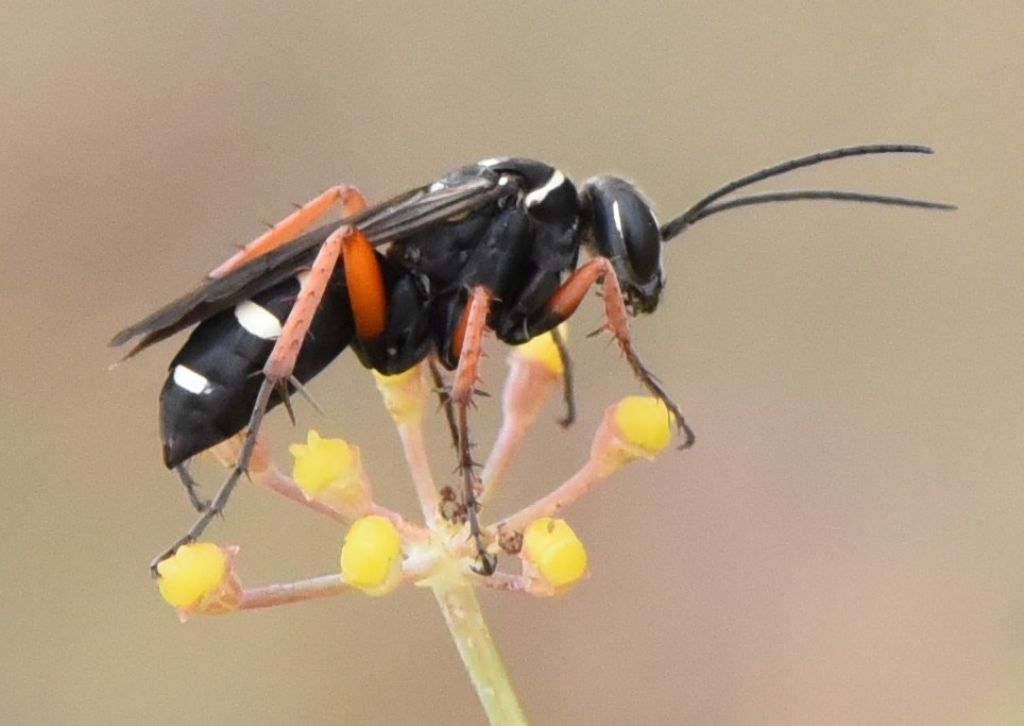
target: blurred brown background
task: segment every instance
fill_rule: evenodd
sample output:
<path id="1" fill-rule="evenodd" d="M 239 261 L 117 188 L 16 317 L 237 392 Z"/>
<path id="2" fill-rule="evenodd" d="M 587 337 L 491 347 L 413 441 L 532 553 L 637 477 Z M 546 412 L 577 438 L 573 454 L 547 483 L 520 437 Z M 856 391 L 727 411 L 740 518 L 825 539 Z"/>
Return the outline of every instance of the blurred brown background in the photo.
<path id="1" fill-rule="evenodd" d="M 3 528 L 0 722 L 12 724 L 479 723 L 483 717 L 430 596 L 410 588 L 376 601 L 362 595 L 179 625 L 149 580 L 145 563 L 191 520 L 176 481 L 159 463 L 155 401 L 177 339 L 110 373 L 110 334 L 190 286 L 231 249 L 329 184 L 352 180 L 376 200 L 478 158 L 514 153 L 548 159 L 579 179 L 607 170 L 635 177 L 666 219 L 723 181 L 781 159 L 839 145 L 880 141 L 929 142 L 938 155 L 851 160 L 801 173 L 776 187 L 825 185 L 957 202 L 956 214 L 834 204 L 781 205 L 737 211 L 699 225 L 666 249 L 669 286 L 659 312 L 635 325 L 640 351 L 683 405 L 698 434 L 698 447 L 628 469 L 568 512 L 590 549 L 592 577 L 566 597 L 547 601 L 483 592 L 484 607 L 528 713 L 536 723 L 851 724 L 886 723 L 1010 724 L 1024 722 L 1024 492 L 1022 161 L 1024 11 L 1017 3 L 740 3 L 649 4 L 331 4 L 5 3 L 0 6 L 0 278 Z M 638 388 L 612 347 L 583 337 L 600 319 L 593 299 L 574 328 L 582 421 L 561 434 L 551 405 L 494 510 L 506 511 L 554 485 L 581 462 L 603 407 Z M 242 573 L 253 584 L 316 575 L 334 568 L 341 534 L 335 527 L 254 487 L 243 486 L 213 537 L 243 546 Z M 303 404 L 297 432 L 274 415 L 279 448 L 311 426 L 359 442 L 386 502 L 414 511 L 394 435 L 369 378 L 349 356 L 314 382 L 326 421 Z M 476 417 L 482 438 L 495 428 L 497 403 L 491 399 Z M 444 476 L 455 460 L 438 434 L 434 470 Z M 502 350 L 493 345 L 488 387 L 500 389 Z"/>

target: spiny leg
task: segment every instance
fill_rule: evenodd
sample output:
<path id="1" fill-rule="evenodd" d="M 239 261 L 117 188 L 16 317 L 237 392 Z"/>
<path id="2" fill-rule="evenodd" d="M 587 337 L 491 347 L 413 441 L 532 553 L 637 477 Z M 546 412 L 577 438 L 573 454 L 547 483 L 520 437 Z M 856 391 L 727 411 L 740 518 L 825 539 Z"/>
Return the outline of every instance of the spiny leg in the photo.
<path id="1" fill-rule="evenodd" d="M 695 434 L 686 421 L 680 408 L 669 396 L 655 376 L 645 366 L 632 344 L 631 334 L 626 306 L 615 272 L 608 260 L 601 259 L 606 269 L 604 276 L 604 301 L 608 324 L 634 373 L 655 397 L 661 400 L 675 417 L 677 425 L 684 434 L 684 441 L 680 448 L 689 448 L 695 443 Z"/>
<path id="2" fill-rule="evenodd" d="M 572 361 L 564 338 L 556 325 L 550 332 L 561 360 L 563 371 L 563 399 L 565 407 L 565 415 L 557 422 L 564 428 L 568 428 L 575 422 L 576 412 L 574 388 L 574 375 Z"/>
<path id="3" fill-rule="evenodd" d="M 453 448 L 458 448 L 459 440 L 458 427 L 450 393 L 446 385 L 435 354 L 428 357 L 428 366 L 434 388 L 439 400 L 439 406 L 444 410 L 452 441 Z"/>
<path id="4" fill-rule="evenodd" d="M 482 341 L 492 296 L 484 286 L 477 286 L 471 290 L 463 316 L 453 342 L 454 352 L 459 360 L 450 396 L 456 414 L 458 429 L 458 454 L 459 466 L 464 482 L 464 501 L 470 526 L 470 531 L 477 548 L 478 560 L 474 570 L 480 575 L 490 575 L 494 573 L 497 564 L 495 556 L 488 552 L 483 541 L 478 517 L 477 488 L 478 483 L 469 438 L 468 413 L 478 376 L 480 359 L 482 354 Z"/>
<path id="5" fill-rule="evenodd" d="M 186 464 L 180 464 L 174 468 L 186 490 L 190 503 L 197 512 L 205 512 L 211 503 L 201 498 L 198 493 L 199 485 L 189 471 Z"/>
<path id="6" fill-rule="evenodd" d="M 680 448 L 688 448 L 695 442 L 695 435 L 686 422 L 681 410 L 674 402 L 654 376 L 646 367 L 633 347 L 626 306 L 613 266 L 608 259 L 599 257 L 591 260 L 580 267 L 564 282 L 547 303 L 539 321 L 545 327 L 556 325 L 571 316 L 591 286 L 602 278 L 607 329 L 613 334 L 636 377 L 655 397 L 662 401 L 675 418 L 677 425 L 684 435 L 684 441 Z"/>
<path id="7" fill-rule="evenodd" d="M 260 388 L 240 454 L 234 467 L 218 491 L 214 499 L 186 533 L 153 559 L 149 565 L 153 577 L 159 577 L 158 564 L 172 555 L 182 546 L 194 542 L 203 533 L 215 516 L 221 513 L 240 477 L 245 471 L 255 445 L 259 427 L 275 385 L 269 379 L 265 379 Z"/>
<path id="8" fill-rule="evenodd" d="M 267 409 L 270 398 L 275 389 L 287 398 L 287 382 L 291 376 L 302 344 L 340 256 L 343 240 L 359 232 L 345 226 L 331 234 L 321 247 L 305 280 L 263 370 L 264 377 L 255 402 L 241 450 L 235 464 L 210 505 L 195 522 L 188 532 L 155 558 L 150 565 L 153 574 L 158 576 L 157 567 L 159 563 L 176 552 L 179 547 L 194 541 L 203 533 L 215 516 L 222 512 L 242 474 L 246 473 L 255 447 L 260 426 Z"/>
<path id="9" fill-rule="evenodd" d="M 218 278 L 254 259 L 293 240 L 318 219 L 324 215 L 334 204 L 340 201 L 343 208 L 343 216 L 350 216 L 365 208 L 365 200 L 357 188 L 346 185 L 338 185 L 328 189 L 293 212 L 254 240 L 250 242 L 208 274 L 209 278 Z"/>
<path id="10" fill-rule="evenodd" d="M 474 390 L 480 353 L 480 342 L 486 322 L 490 296 L 484 288 L 477 288 L 470 295 L 452 343 L 454 357 L 460 359 L 452 391 L 444 391 L 443 380 L 433 356 L 429 362 L 431 373 L 447 416 L 454 443 L 459 453 L 459 466 L 466 480 L 466 495 L 464 500 L 473 535 L 482 558 L 486 556 L 481 540 L 476 508 L 475 479 L 469 448 L 466 412 Z M 388 305 L 382 271 L 376 252 L 362 233 L 357 231 L 342 242 L 346 281 L 357 337 L 371 362 L 386 354 L 382 349 L 382 334 L 387 327 Z M 493 572 L 493 564 L 485 561 L 481 568 Z"/>

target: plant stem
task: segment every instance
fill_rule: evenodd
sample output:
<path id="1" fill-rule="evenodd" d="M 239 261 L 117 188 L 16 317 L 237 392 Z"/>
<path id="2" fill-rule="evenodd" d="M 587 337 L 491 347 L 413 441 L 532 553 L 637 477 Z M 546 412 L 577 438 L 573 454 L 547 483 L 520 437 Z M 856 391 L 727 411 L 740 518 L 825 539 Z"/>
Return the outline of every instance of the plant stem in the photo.
<path id="1" fill-rule="evenodd" d="M 439 508 L 438 493 L 431 472 L 424 441 L 421 418 L 410 421 L 397 423 L 398 432 L 401 440 L 407 463 L 421 507 L 425 522 L 430 526 L 438 515 Z"/>
<path id="2" fill-rule="evenodd" d="M 277 584 L 244 590 L 238 610 L 262 608 L 309 600 L 341 594 L 352 589 L 342 579 L 340 575 L 327 575 L 296 582 Z"/>
<path id="3" fill-rule="evenodd" d="M 526 719 L 485 622 L 472 584 L 440 578 L 432 584 L 432 588 L 463 662 L 491 725 L 526 724 Z"/>
<path id="4" fill-rule="evenodd" d="M 592 458 L 568 480 L 540 499 L 493 526 L 496 533 L 502 530 L 522 532 L 529 523 L 543 516 L 554 516 L 562 509 L 575 501 L 594 485 L 608 475 L 610 469 L 599 460 Z"/>

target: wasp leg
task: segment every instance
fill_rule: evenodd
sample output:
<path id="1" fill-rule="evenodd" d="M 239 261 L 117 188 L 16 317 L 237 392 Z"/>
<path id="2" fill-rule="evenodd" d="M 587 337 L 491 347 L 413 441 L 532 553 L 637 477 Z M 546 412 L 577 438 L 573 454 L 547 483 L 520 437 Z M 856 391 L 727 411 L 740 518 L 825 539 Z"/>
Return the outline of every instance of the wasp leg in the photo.
<path id="1" fill-rule="evenodd" d="M 207 500 L 202 499 L 198 494 L 199 486 L 195 479 L 188 470 L 185 464 L 180 464 L 174 469 L 185 488 L 190 502 L 194 509 L 200 513 L 205 512 L 211 503 Z"/>
<path id="2" fill-rule="evenodd" d="M 482 341 L 492 297 L 491 293 L 482 285 L 473 288 L 452 344 L 454 356 L 458 361 L 450 398 L 455 409 L 458 426 L 458 452 L 459 466 L 464 482 L 464 498 L 471 534 L 477 547 L 478 559 L 474 570 L 479 574 L 488 576 L 494 573 L 497 564 L 495 556 L 489 553 L 483 541 L 478 516 L 477 487 L 479 483 L 471 453 L 471 444 L 469 440 L 468 411 L 478 378 L 479 364 L 482 353 Z"/>
<path id="3" fill-rule="evenodd" d="M 685 437 L 681 448 L 688 448 L 695 442 L 695 435 L 685 420 L 681 410 L 672 400 L 653 374 L 646 368 L 632 344 L 626 305 L 613 267 L 608 259 L 599 257 L 589 261 L 577 269 L 552 296 L 533 324 L 539 330 L 552 328 L 572 315 L 592 285 L 603 279 L 603 292 L 607 329 L 613 334 L 636 377 L 657 398 L 662 401 L 675 417 L 677 425 Z"/>
<path id="4" fill-rule="evenodd" d="M 556 326 L 550 331 L 561 361 L 563 370 L 563 399 L 565 407 L 565 415 L 557 422 L 564 428 L 568 428 L 575 422 L 576 412 L 574 388 L 574 376 L 571 358 L 565 340 Z"/>
<path id="5" fill-rule="evenodd" d="M 300 207 L 254 240 L 249 243 L 208 274 L 208 278 L 218 278 L 254 259 L 293 240 L 314 222 L 325 214 L 331 206 L 340 201 L 343 207 L 343 216 L 350 216 L 365 208 L 365 199 L 357 188 L 345 185 L 339 185 L 330 188 Z"/>
<path id="6" fill-rule="evenodd" d="M 348 226 L 343 226 L 329 236 L 318 252 L 308 276 L 305 280 L 263 370 L 264 377 L 249 422 L 241 450 L 234 466 L 210 505 L 196 521 L 188 532 L 151 562 L 151 571 L 157 576 L 157 564 L 172 555 L 183 545 L 196 541 L 214 518 L 222 512 L 234 488 L 242 475 L 246 473 L 255 447 L 259 428 L 274 390 L 285 386 L 291 376 L 301 347 L 339 259 L 345 239 L 361 233 Z"/>
<path id="7" fill-rule="evenodd" d="M 151 561 L 150 566 L 153 577 L 159 577 L 158 564 L 172 555 L 182 546 L 194 542 L 208 526 L 215 516 L 222 512 L 235 486 L 247 467 L 256 443 L 256 435 L 274 386 L 267 378 L 261 386 L 245 438 L 237 462 L 217 493 L 213 501 L 203 512 L 186 534 L 181 537 Z"/>
<path id="8" fill-rule="evenodd" d="M 444 410 L 452 441 L 453 448 L 458 449 L 459 443 L 458 427 L 450 393 L 445 383 L 436 355 L 431 354 L 428 358 L 428 366 L 434 388 L 439 400 L 439 406 Z"/>

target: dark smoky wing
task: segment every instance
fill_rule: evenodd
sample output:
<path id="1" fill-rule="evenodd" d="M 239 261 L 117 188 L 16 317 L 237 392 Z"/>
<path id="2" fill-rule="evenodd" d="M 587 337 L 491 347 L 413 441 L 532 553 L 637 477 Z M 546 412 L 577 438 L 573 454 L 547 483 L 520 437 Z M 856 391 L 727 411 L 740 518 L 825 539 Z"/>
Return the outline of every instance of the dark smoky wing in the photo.
<path id="1" fill-rule="evenodd" d="M 412 190 L 343 220 L 317 228 L 219 278 L 210 279 L 191 291 L 117 333 L 109 344 L 119 346 L 139 336 L 143 336 L 124 358 L 131 357 L 143 349 L 250 297 L 309 267 L 323 242 L 343 224 L 357 225 L 373 244 L 379 246 L 394 239 L 418 232 L 432 224 L 473 211 L 515 191 L 512 183 L 499 184 L 495 175 L 478 175 L 443 184 L 438 183 Z"/>
<path id="2" fill-rule="evenodd" d="M 371 243 L 377 246 L 418 232 L 431 225 L 472 212 L 503 197 L 516 193 L 517 188 L 511 179 L 499 184 L 497 175 L 487 172 L 443 184 L 439 183 L 418 189 L 372 208 L 353 218 L 352 223 L 357 224 L 367 236 Z"/>
<path id="3" fill-rule="evenodd" d="M 199 286 L 134 324 L 117 333 L 109 343 L 113 346 L 119 346 L 138 336 L 144 336 L 125 357 L 130 357 L 145 348 L 246 299 L 294 275 L 311 264 L 317 249 L 339 225 L 335 223 L 318 228 L 301 236 L 292 242 L 268 253 L 221 277 L 206 280 Z"/>

